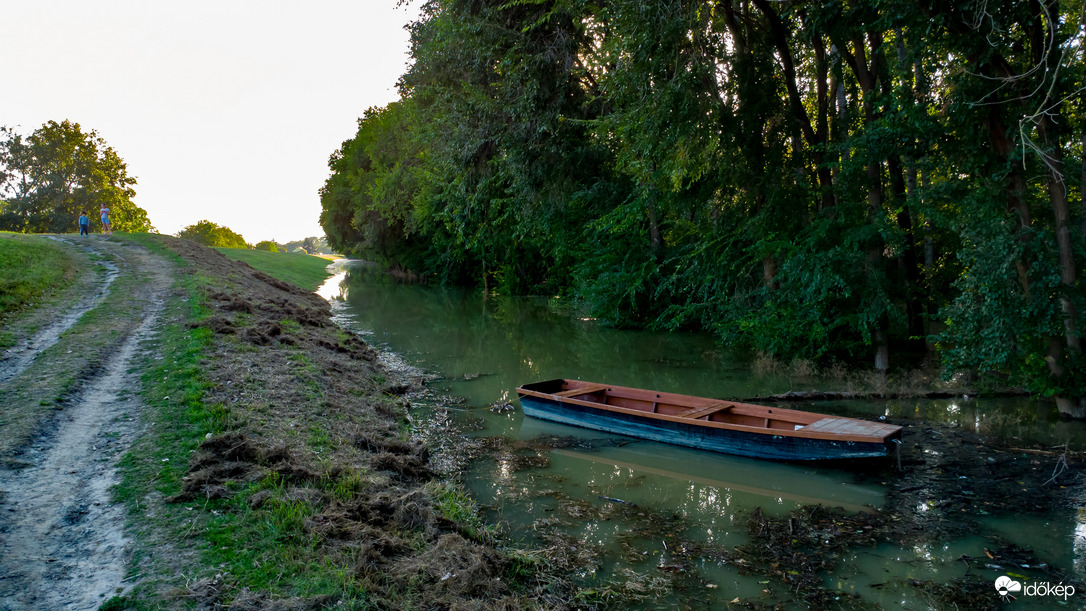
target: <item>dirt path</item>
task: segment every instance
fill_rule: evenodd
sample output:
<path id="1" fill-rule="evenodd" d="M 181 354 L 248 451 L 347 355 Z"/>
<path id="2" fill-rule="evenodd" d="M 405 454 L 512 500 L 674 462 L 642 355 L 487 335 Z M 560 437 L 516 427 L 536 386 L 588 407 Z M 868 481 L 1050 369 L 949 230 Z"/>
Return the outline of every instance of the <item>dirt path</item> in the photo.
<path id="1" fill-rule="evenodd" d="M 64 332 L 68 330 L 86 313 L 99 305 L 107 294 L 119 271 L 116 265 L 109 260 L 101 263 L 106 269 L 99 282 L 94 283 L 94 290 L 84 295 L 82 299 L 68 307 L 66 311 L 60 312 L 53 321 L 29 338 L 0 354 L 0 384 L 7 382 L 27 369 L 37 356 L 56 343 Z M 94 252 L 90 245 L 76 243 L 75 246 L 85 251 Z M 57 239 L 72 245 L 72 240 Z"/>
<path id="2" fill-rule="evenodd" d="M 134 293 L 123 296 L 139 306 L 124 315 L 133 317 L 130 333 L 120 339 L 94 374 L 86 378 L 64 403 L 64 407 L 41 426 L 41 434 L 27 447 L 21 449 L 17 467 L 0 468 L 0 609 L 95 609 L 111 596 L 123 591 L 127 556 L 123 507 L 111 505 L 109 488 L 117 482 L 115 463 L 138 433 L 140 404 L 136 391 L 139 387 L 138 377 L 129 371 L 141 349 L 141 342 L 154 333 L 170 281 L 171 267 L 166 261 L 135 246 L 108 241 L 87 242 L 83 246 L 110 255 L 118 264 L 109 264 L 95 290 L 33 338 L 15 358 L 8 359 L 0 371 L 0 386 L 15 383 L 20 372 L 51 366 L 41 358 L 42 351 L 54 344 L 83 316 L 101 305 L 111 291 L 124 290 Z M 130 287 L 118 290 L 117 274 L 135 275 L 143 279 L 135 292 Z M 75 341 L 77 347 L 79 338 L 66 336 L 61 341 Z"/>

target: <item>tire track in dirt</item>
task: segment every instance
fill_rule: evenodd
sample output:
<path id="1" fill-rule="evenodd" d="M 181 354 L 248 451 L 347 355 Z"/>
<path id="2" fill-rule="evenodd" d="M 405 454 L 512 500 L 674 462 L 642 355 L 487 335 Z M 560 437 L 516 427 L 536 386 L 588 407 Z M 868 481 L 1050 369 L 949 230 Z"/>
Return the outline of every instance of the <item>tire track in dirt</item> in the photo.
<path id="1" fill-rule="evenodd" d="M 139 376 L 129 371 L 141 350 L 141 343 L 155 332 L 170 282 L 171 267 L 164 260 L 136 247 L 101 244 L 97 247 L 120 255 L 121 268 L 111 273 L 146 273 L 150 282 L 131 298 L 140 303 L 139 323 L 107 360 L 102 370 L 55 416 L 46 433 L 30 444 L 21 457 L 31 466 L 17 469 L 0 469 L 0 609 L 96 609 L 111 596 L 123 592 L 127 559 L 124 506 L 111 504 L 110 488 L 118 481 L 115 464 L 139 432 Z M 33 361 L 25 366 L 49 366 Z M 94 296 L 99 303 L 107 293 Z"/>
<path id="2" fill-rule="evenodd" d="M 0 356 L 0 384 L 8 381 L 24 372 L 39 354 L 55 344 L 63 333 L 72 327 L 84 314 L 98 306 L 109 292 L 112 284 L 119 272 L 118 266 L 109 261 L 100 261 L 106 270 L 95 292 L 85 296 L 50 324 L 30 338 L 11 347 Z M 94 250 L 84 245 L 74 245 L 84 250 Z M 54 238 L 67 244 L 73 245 L 71 241 Z"/>

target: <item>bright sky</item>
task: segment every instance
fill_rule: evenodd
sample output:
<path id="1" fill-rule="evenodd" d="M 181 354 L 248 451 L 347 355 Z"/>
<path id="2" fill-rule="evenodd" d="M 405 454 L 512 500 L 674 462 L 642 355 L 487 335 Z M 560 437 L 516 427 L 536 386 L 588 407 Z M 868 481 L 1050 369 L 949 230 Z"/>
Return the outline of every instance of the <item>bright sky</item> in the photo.
<path id="1" fill-rule="evenodd" d="M 357 129 L 357 120 L 368 107 L 382 106 L 398 98 L 395 85 L 408 60 L 408 33 L 402 28 L 417 16 L 417 3 L 397 9 L 397 0 L 315 0 L 288 2 L 276 0 L 188 0 L 179 3 L 142 0 L 3 0 L 0 4 L 4 26 L 0 41 L 0 123 L 27 135 L 49 120 L 69 119 L 95 131 L 126 161 L 129 175 L 138 178 L 136 204 L 145 209 L 158 232 L 171 234 L 204 218 L 231 228 L 252 244 L 269 238 L 282 242 L 322 235 L 318 190 L 328 176 L 327 159 Z"/>

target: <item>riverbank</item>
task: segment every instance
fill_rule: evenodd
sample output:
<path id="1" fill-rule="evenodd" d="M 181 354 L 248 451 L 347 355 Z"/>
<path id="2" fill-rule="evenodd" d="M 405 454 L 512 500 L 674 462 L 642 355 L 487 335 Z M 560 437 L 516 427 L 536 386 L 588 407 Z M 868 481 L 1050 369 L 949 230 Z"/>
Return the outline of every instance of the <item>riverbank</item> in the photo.
<path id="1" fill-rule="evenodd" d="M 14 382 L 3 387 L 5 406 L 13 396 L 26 398 L 26 435 L 6 452 L 3 480 L 5 532 L 42 516 L 29 513 L 20 491 L 52 484 L 51 474 L 36 470 L 41 456 L 58 449 L 68 414 L 91 413 L 108 404 L 126 406 L 89 432 L 81 454 L 62 456 L 51 464 L 104 464 L 103 476 L 113 471 L 110 458 L 124 452 L 112 498 L 127 510 L 127 527 L 88 519 L 93 507 L 118 507 L 109 499 L 87 496 L 68 501 L 55 522 L 27 537 L 5 539 L 4 598 L 18 609 L 53 604 L 113 608 L 455 608 L 564 607 L 576 592 L 545 575 L 534 555 L 505 549 L 460 487 L 430 471 L 428 448 L 411 440 L 406 428 L 405 385 L 375 363 L 374 353 L 359 339 L 332 324 L 327 301 L 199 245 L 158 235 L 116 236 L 85 241 L 59 238 L 84 254 L 78 262 L 81 273 L 91 273 L 98 259 L 111 259 L 115 270 L 99 273 L 76 325 L 47 352 L 34 355 L 23 373 L 45 379 L 63 362 L 88 358 L 58 390 L 24 393 Z M 101 556 L 92 550 L 64 553 L 57 532 L 93 540 L 108 539 L 122 571 L 100 571 L 96 581 L 62 580 L 49 568 L 94 562 Z M 35 552 L 31 548 L 56 550 L 35 571 L 11 563 Z M 84 387 L 104 375 L 115 385 L 112 396 L 95 398 Z M 115 338 L 97 356 L 73 347 L 100 335 Z M 75 296 L 23 316 L 66 312 Z M 136 262 L 138 258 L 162 272 L 152 284 Z M 108 356 L 129 345 L 126 359 Z M 55 395 L 56 402 L 30 399 Z M 72 599 L 80 583 L 87 591 Z"/>
<path id="2" fill-rule="evenodd" d="M 575 439 L 540 438 L 525 443 L 497 436 L 464 440 L 446 420 L 422 424 L 413 398 L 426 392 L 420 377 L 382 366 L 376 353 L 355 335 L 333 324 L 328 303 L 315 295 L 195 244 L 161 236 L 117 236 L 84 241 L 60 237 L 79 269 L 71 285 L 17 320 L 78 317 L 53 343 L 24 359 L 28 366 L 0 388 L 0 401 L 24 415 L 26 434 L 3 454 L 1 530 L 29 530 L 52 542 L 46 558 L 13 555 L 1 572 L 4 598 L 20 609 L 67 604 L 83 584 L 82 600 L 112 608 L 628 608 L 679 600 L 694 608 L 807 604 L 864 608 L 870 600 L 841 589 L 840 565 L 852 556 L 889 545 L 939 545 L 964 533 L 984 533 L 983 520 L 1043 515 L 1081 505 L 1081 453 L 994 440 L 942 425 L 910 421 L 900 467 L 891 461 L 857 471 L 887 490 L 882 508 L 848 512 L 809 504 L 787 514 L 753 511 L 741 515 L 750 540 L 739 545 L 697 540 L 686 516 L 619 501 L 619 493 L 590 492 L 588 501 L 554 494 L 556 483 L 536 492 L 554 509 L 531 515 L 532 543 L 509 544 L 499 507 L 479 507 L 459 482 L 469 457 L 504 464 L 505 478 L 542 469 L 553 459 L 574 454 L 591 457 L 598 448 Z M 1071 566 L 1049 566 L 1027 548 L 995 537 L 988 546 L 962 560 L 973 571 L 962 580 L 917 579 L 892 585 L 936 606 L 995 606 L 989 564 L 1040 580 L 1079 584 Z M 623 555 L 637 569 L 604 577 L 608 550 L 563 533 L 562 524 L 600 525 L 622 521 L 636 536 L 623 542 Z M 19 492 L 50 483 L 58 493 L 112 477 L 113 459 L 120 456 L 120 479 L 46 510 L 24 511 Z M 705 576 L 714 566 L 732 570 L 760 585 L 756 592 L 732 592 L 728 583 Z M 67 424 L 109 407 L 92 427 Z M 76 538 L 106 545 L 63 548 Z M 73 441 L 60 437 L 68 429 L 90 432 Z M 76 450 L 46 461 L 53 449 L 67 446 Z M 423 442 L 411 436 L 420 425 L 430 429 Z M 40 545 L 24 536 L 24 548 Z"/>
<path id="3" fill-rule="evenodd" d="M 266 272 L 280 280 L 290 283 L 310 292 L 317 290 L 328 276 L 326 268 L 335 257 L 318 256 L 299 253 L 274 252 L 233 248 L 215 248 L 215 250 L 223 254 L 228 258 L 245 263 L 256 269 Z"/>
<path id="4" fill-rule="evenodd" d="M 373 351 L 356 337 L 331 324 L 328 303 L 309 292 L 191 243 L 151 236 L 145 245 L 165 250 L 185 270 L 181 300 L 173 305 L 176 316 L 163 330 L 160 355 L 172 355 L 155 364 L 144 378 L 145 401 L 156 414 L 148 440 L 172 440 L 168 446 L 152 442 L 136 448 L 126 461 L 120 495 L 133 513 L 148 517 L 138 538 L 131 573 L 150 575 L 123 601 L 156 606 L 165 601 L 189 600 L 200 606 L 322 608 L 493 608 L 533 606 L 535 600 L 562 607 L 570 593 L 539 577 L 529 557 L 503 548 L 458 485 L 435 477 L 430 468 L 428 448 L 411 440 L 406 428 L 405 384 L 377 365 Z M 177 558 L 192 558 L 191 568 L 177 572 Z M 163 555 L 161 545 L 181 548 Z"/>

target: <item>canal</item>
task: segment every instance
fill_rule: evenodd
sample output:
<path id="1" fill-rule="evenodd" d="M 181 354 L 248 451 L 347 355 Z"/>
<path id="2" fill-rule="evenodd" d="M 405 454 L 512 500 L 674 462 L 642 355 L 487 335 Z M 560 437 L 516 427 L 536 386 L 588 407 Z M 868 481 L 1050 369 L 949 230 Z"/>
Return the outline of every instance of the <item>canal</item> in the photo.
<path id="1" fill-rule="evenodd" d="M 801 364 L 756 367 L 728 356 L 708 335 L 610 329 L 544 298 L 484 298 L 477 292 L 404 283 L 365 264 L 351 262 L 319 291 L 331 302 L 338 324 L 355 331 L 382 353 L 385 365 L 425 382 L 422 390 L 409 396 L 414 432 L 436 448 L 435 461 L 462 475 L 464 484 L 508 537 L 532 549 L 570 548 L 586 587 L 643 597 L 645 609 L 724 608 L 729 602 L 805 607 L 803 596 L 738 563 L 729 551 L 750 542 L 751 515 L 785 516 L 798 508 L 839 507 L 850 513 L 872 514 L 882 505 L 897 466 L 892 460 L 831 465 L 775 463 L 722 455 L 620 437 L 522 417 L 514 389 L 523 383 L 561 377 L 726 399 L 748 398 L 793 390 L 842 390 L 856 379 L 812 376 Z M 1021 568 L 962 561 L 962 557 L 983 558 L 988 550 L 1017 544 L 1043 562 L 1025 575 L 1038 581 L 1050 573 L 1081 579 L 1086 569 L 1086 520 L 1070 509 L 1039 514 L 972 516 L 969 530 L 936 542 L 849 548 L 820 572 L 823 587 L 842 596 L 851 605 L 923 609 L 938 606 L 909 584 L 919 581 L 951 584 L 967 575 L 991 580 Z M 1064 444 L 1081 452 L 1086 435 L 1083 425 L 1060 422 L 1051 407 L 1025 399 L 954 398 L 822 402 L 791 407 L 848 416 L 926 422 L 1053 447 Z M 1021 597 L 1018 602 L 1044 609 L 1054 601 Z M 980 608 L 1000 603 L 993 586 Z"/>

